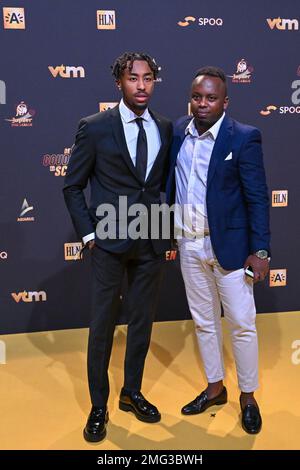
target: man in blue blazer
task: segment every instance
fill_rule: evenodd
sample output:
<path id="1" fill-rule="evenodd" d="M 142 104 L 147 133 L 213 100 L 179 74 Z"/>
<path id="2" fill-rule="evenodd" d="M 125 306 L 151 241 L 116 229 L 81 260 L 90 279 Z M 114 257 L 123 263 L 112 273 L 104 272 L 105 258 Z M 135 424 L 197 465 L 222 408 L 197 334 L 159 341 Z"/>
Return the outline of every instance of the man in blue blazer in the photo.
<path id="1" fill-rule="evenodd" d="M 230 329 L 239 385 L 243 430 L 252 434 L 260 432 L 262 421 L 258 405 L 254 397 L 254 392 L 258 386 L 258 358 L 257 335 L 255 323 L 256 312 L 253 293 L 253 282 L 262 281 L 268 273 L 270 252 L 269 203 L 263 160 L 260 132 L 256 128 L 242 124 L 228 117 L 225 111 L 229 105 L 225 73 L 217 67 L 204 67 L 198 71 L 192 83 L 191 94 L 191 115 L 180 118 L 175 127 L 171 155 L 171 170 L 167 189 L 170 203 L 176 202 L 175 228 L 180 254 L 180 260 L 189 306 L 196 328 L 196 333 L 208 383 L 207 388 L 190 403 L 182 408 L 182 413 L 186 415 L 201 413 L 211 406 L 227 403 L 227 391 L 223 384 L 224 372 L 222 349 L 221 304 Z"/>

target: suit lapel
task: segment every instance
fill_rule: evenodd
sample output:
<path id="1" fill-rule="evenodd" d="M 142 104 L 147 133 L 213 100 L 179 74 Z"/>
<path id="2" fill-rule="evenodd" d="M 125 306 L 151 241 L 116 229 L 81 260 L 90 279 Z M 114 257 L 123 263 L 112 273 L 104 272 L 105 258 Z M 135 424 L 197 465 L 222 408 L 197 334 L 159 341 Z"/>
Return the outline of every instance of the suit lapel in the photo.
<path id="1" fill-rule="evenodd" d="M 211 157 L 208 171 L 207 184 L 207 189 L 211 182 L 215 172 L 218 163 L 222 161 L 231 150 L 232 138 L 232 120 L 225 115 L 224 119 L 222 123 L 215 143 Z"/>
<path id="2" fill-rule="evenodd" d="M 128 167 L 128 168 L 139 181 L 139 177 L 130 155 L 127 145 L 121 117 L 119 110 L 119 106 L 117 106 L 111 110 L 111 122 L 114 135 L 117 143 L 120 149 L 120 152 Z"/>

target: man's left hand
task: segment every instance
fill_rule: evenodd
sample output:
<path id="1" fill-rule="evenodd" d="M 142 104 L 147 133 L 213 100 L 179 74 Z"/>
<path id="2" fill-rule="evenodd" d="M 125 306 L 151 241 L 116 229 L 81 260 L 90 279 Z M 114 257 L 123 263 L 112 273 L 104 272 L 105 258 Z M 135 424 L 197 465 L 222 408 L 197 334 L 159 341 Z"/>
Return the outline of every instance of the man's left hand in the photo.
<path id="1" fill-rule="evenodd" d="M 248 267 L 246 266 L 251 266 L 252 269 L 254 274 L 254 279 L 253 277 L 254 283 L 255 283 L 259 281 L 263 281 L 267 275 L 269 271 L 269 263 L 267 259 L 262 260 L 255 255 L 249 255 L 244 264 L 244 268 Z"/>

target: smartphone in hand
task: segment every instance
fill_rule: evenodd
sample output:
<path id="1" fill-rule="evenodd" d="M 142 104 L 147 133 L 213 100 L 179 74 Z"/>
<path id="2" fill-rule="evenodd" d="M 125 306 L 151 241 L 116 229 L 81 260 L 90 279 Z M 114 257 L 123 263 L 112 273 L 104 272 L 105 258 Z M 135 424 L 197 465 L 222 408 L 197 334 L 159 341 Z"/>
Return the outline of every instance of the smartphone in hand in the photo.
<path id="1" fill-rule="evenodd" d="M 251 266 L 247 266 L 245 269 L 245 275 L 251 277 L 252 279 L 254 278 L 254 274 Z"/>

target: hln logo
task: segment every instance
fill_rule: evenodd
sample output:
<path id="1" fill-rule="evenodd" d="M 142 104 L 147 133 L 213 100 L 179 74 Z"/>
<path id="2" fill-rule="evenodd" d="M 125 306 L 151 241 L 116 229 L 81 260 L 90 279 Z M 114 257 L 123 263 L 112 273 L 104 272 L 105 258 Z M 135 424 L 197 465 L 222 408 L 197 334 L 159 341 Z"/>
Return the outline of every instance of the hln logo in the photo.
<path id="1" fill-rule="evenodd" d="M 3 13 L 4 29 L 25 29 L 25 13 L 24 8 L 7 7 L 3 7 Z"/>
<path id="2" fill-rule="evenodd" d="M 285 269 L 278 269 L 276 270 L 270 270 L 270 287 L 286 286 L 287 282 L 287 270 Z"/>
<path id="3" fill-rule="evenodd" d="M 5 106 L 6 102 L 6 85 L 4 81 L 0 80 L 0 104 L 4 104 Z"/>
<path id="4" fill-rule="evenodd" d="M 16 303 L 18 303 L 22 301 L 26 303 L 34 302 L 45 301 L 47 300 L 47 296 L 45 292 L 46 291 L 38 291 L 40 292 L 35 291 L 31 292 L 23 291 L 24 292 L 14 293 L 11 294 Z"/>
<path id="5" fill-rule="evenodd" d="M 82 243 L 78 242 L 74 242 L 76 243 L 65 243 L 64 246 L 64 253 L 65 259 L 66 261 L 71 260 L 76 260 L 80 259 L 80 251 L 82 248 Z"/>
<path id="6" fill-rule="evenodd" d="M 97 10 L 97 29 L 108 30 L 112 30 L 116 29 L 116 18 L 115 11 L 113 10 L 107 11 L 109 10 Z"/>
<path id="7" fill-rule="evenodd" d="M 54 78 L 56 78 L 58 75 L 62 78 L 84 78 L 85 76 L 85 71 L 84 67 L 80 66 L 74 67 L 76 66 L 66 66 L 62 65 L 53 67 L 54 66 L 48 66 L 48 68 Z"/>
<path id="8" fill-rule="evenodd" d="M 283 19 L 279 17 L 274 19 L 267 18 L 267 22 L 271 30 L 272 28 L 272 31 L 275 27 L 280 30 L 298 30 L 299 28 L 299 23 L 297 19 Z"/>
<path id="9" fill-rule="evenodd" d="M 288 206 L 288 190 L 275 190 L 277 191 L 272 191 L 272 207 L 284 207 Z"/>

